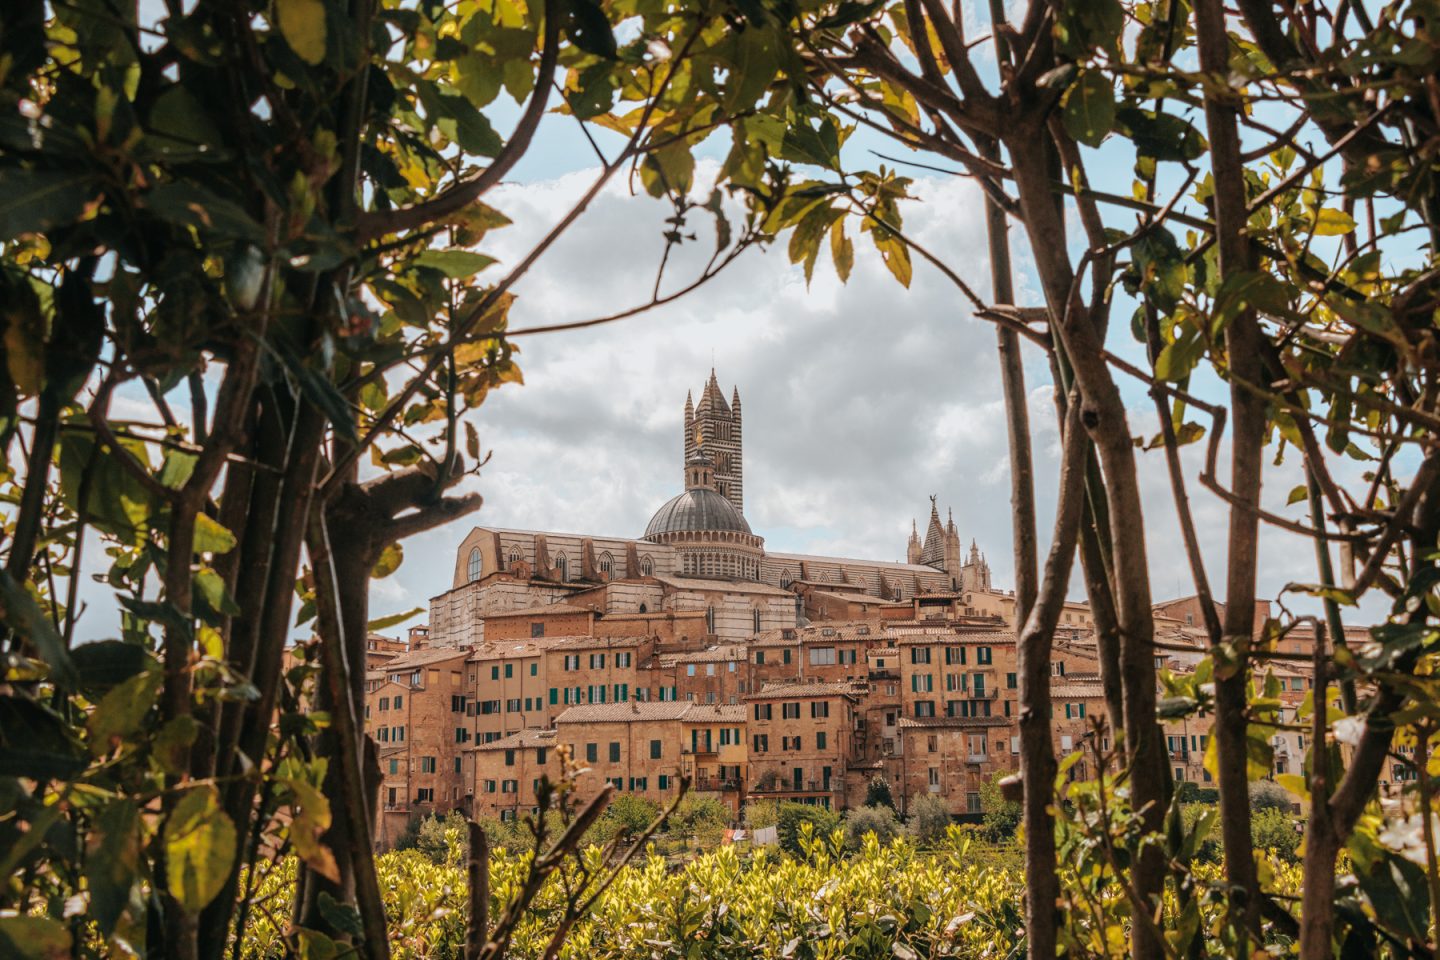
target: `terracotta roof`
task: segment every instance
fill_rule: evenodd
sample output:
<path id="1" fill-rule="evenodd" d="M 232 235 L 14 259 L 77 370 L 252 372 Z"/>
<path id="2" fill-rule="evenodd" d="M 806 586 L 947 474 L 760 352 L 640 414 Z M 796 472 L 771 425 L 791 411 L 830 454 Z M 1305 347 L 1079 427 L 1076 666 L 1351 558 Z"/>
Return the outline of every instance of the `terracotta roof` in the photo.
<path id="1" fill-rule="evenodd" d="M 495 750 L 550 746 L 554 744 L 556 737 L 556 731 L 552 729 L 526 729 L 497 740 L 486 743 L 478 743 L 471 746 L 471 750 Z"/>
<path id="2" fill-rule="evenodd" d="M 714 662 L 743 661 L 747 659 L 746 646 L 738 644 L 711 647 L 703 650 L 662 656 L 661 663 Z"/>
<path id="3" fill-rule="evenodd" d="M 470 648 L 470 654 L 467 660 L 473 663 L 501 660 L 518 655 L 537 655 L 548 649 L 552 642 L 544 637 L 532 640 L 492 641 Z"/>
<path id="4" fill-rule="evenodd" d="M 914 728 L 984 728 L 1007 727 L 1011 725 L 1012 719 L 1004 717 L 962 717 L 939 716 L 921 718 L 903 717 L 899 719 L 898 726 L 903 729 Z"/>
<path id="5" fill-rule="evenodd" d="M 1103 687 L 1098 681 L 1090 682 L 1064 682 L 1053 685 L 1051 689 L 1051 699 L 1071 697 L 1080 698 L 1103 698 Z"/>
<path id="6" fill-rule="evenodd" d="M 896 647 L 879 647 L 868 650 L 866 655 L 870 657 L 889 656 L 899 656 L 899 649 Z"/>
<path id="7" fill-rule="evenodd" d="M 746 709 L 743 705 L 735 704 L 698 704 L 692 703 L 681 719 L 686 722 L 712 722 L 739 723 L 746 721 Z"/>
<path id="8" fill-rule="evenodd" d="M 758 582 L 720 579 L 715 580 L 665 575 L 659 575 L 654 578 L 660 583 L 680 589 L 720 591 L 735 593 L 746 593 L 776 596 L 793 597 L 792 592 Z"/>
<path id="9" fill-rule="evenodd" d="M 386 663 L 382 669 L 387 674 L 394 673 L 453 659 L 465 659 L 469 654 L 469 649 L 453 648 L 428 648 L 406 654 Z"/>
<path id="10" fill-rule="evenodd" d="M 983 631 L 973 631 L 957 630 L 953 628 L 943 633 L 921 633 L 897 632 L 895 639 L 897 645 L 932 644 L 942 643 L 947 645 L 968 644 L 1009 645 L 1017 642 L 1014 632 L 989 630 Z"/>
<path id="11" fill-rule="evenodd" d="M 547 605 L 540 605 L 512 610 L 485 614 L 481 619 L 494 619 L 523 616 L 536 616 L 548 614 L 580 614 L 596 612 L 587 608 L 561 602 Z"/>
<path id="12" fill-rule="evenodd" d="M 862 684 L 858 689 L 856 684 L 848 682 L 781 682 L 766 682 L 761 690 L 746 697 L 745 700 L 770 699 L 780 699 L 790 697 L 829 696 L 841 695 L 850 696 L 857 696 L 864 692 Z"/>
<path id="13" fill-rule="evenodd" d="M 572 706 L 555 718 L 555 723 L 610 722 L 650 722 L 680 719 L 692 705 L 689 701 L 633 701 L 608 704 L 592 704 Z"/>
<path id="14" fill-rule="evenodd" d="M 579 635 L 550 638 L 551 642 L 547 644 L 547 649 L 567 649 L 582 648 L 607 649 L 617 647 L 636 647 L 650 640 L 649 635 L 633 635 L 610 637 L 599 637 Z"/>

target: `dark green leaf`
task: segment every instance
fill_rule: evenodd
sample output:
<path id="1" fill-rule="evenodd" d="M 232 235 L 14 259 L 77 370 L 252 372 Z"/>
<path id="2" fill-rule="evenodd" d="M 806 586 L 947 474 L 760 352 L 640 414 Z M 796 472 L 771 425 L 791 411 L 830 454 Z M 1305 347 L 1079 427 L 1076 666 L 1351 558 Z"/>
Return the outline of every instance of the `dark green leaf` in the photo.
<path id="1" fill-rule="evenodd" d="M 8 240 L 22 234 L 43 232 L 57 225 L 73 220 L 80 215 L 87 201 L 100 191 L 88 174 L 57 170 L 30 170 L 8 167 L 0 169 L 0 236 Z"/>
<path id="2" fill-rule="evenodd" d="M 7 571 L 0 570 L 0 620 L 31 647 L 50 667 L 50 678 L 60 686 L 72 689 L 78 684 L 78 674 L 62 639 L 34 599 Z"/>

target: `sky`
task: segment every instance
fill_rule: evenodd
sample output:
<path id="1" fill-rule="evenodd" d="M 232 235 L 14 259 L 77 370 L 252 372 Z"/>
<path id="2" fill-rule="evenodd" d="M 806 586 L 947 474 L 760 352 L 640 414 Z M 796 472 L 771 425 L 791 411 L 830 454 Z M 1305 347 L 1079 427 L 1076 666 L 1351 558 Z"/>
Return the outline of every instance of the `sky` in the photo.
<path id="1" fill-rule="evenodd" d="M 931 494 L 988 558 L 997 588 L 1013 587 L 1009 462 L 993 326 L 972 316 L 968 303 L 939 271 L 918 259 L 909 290 L 896 283 L 868 243 L 857 240 L 857 265 L 844 285 L 822 257 L 810 285 L 781 246 L 748 252 L 721 276 L 673 304 L 612 325 L 521 339 L 524 385 L 495 392 L 472 418 L 492 459 L 466 486 L 485 497 L 480 512 L 407 543 L 405 564 L 373 590 L 374 615 L 413 608 L 450 587 L 456 546 L 474 524 L 638 538 L 655 509 L 681 489 L 683 405 L 687 391 L 699 392 L 713 367 L 727 396 L 738 386 L 744 409 L 745 514 L 770 550 L 901 561 L 913 520 L 924 530 Z M 517 286 L 511 329 L 603 316 L 649 299 L 669 208 L 617 180 Z M 597 172 L 587 145 L 550 119 L 517 178 L 486 198 L 515 222 L 486 242 L 505 270 L 557 219 Z M 919 172 L 904 214 L 906 229 L 983 294 L 989 283 L 981 195 L 968 180 Z M 1195 592 L 1184 559 L 1162 452 L 1139 453 L 1153 590 L 1156 600 Z M 1025 345 L 1026 374 L 1034 436 L 1042 545 L 1052 523 L 1059 450 L 1047 364 L 1037 347 Z M 1227 510 L 1198 484 L 1204 445 L 1183 451 L 1192 504 L 1212 583 L 1222 598 Z M 1266 529 L 1262 535 L 1261 598 L 1276 598 L 1289 582 L 1316 580 L 1313 547 L 1289 535 Z M 1300 520 L 1285 500 L 1302 478 L 1294 456 L 1266 471 L 1265 505 Z M 711 250 L 710 225 L 699 218 L 691 226 L 700 237 L 670 261 L 667 290 L 691 276 Z M 1120 375 L 1135 434 L 1152 437 L 1159 425 L 1143 385 Z M 1011 235 L 1021 304 L 1041 303 L 1024 232 Z M 1135 355 L 1126 330 L 1131 306 L 1116 306 L 1117 350 Z M 850 153 L 873 165 L 867 146 L 862 141 Z M 1070 594 L 1084 597 L 1077 571 Z"/>

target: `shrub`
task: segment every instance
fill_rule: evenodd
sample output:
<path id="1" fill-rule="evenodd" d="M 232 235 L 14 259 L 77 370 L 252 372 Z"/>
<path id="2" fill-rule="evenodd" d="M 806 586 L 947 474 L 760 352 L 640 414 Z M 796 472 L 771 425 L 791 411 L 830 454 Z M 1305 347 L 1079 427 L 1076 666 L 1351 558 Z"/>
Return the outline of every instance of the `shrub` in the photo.
<path id="1" fill-rule="evenodd" d="M 661 807 L 654 802 L 635 795 L 622 793 L 615 797 L 590 830 L 591 842 L 606 842 L 622 834 L 640 834 L 661 814 Z"/>
<path id="2" fill-rule="evenodd" d="M 921 793 L 912 798 L 908 807 L 909 820 L 907 824 L 908 831 L 918 844 L 931 845 L 944 839 L 952 820 L 947 804 L 942 798 L 928 793 Z"/>
<path id="3" fill-rule="evenodd" d="M 729 812 L 724 803 L 715 797 L 687 794 L 680 802 L 667 821 L 665 829 L 668 834 L 684 837 L 694 837 L 702 848 L 712 847 L 719 843 L 730 820 Z"/>
<path id="4" fill-rule="evenodd" d="M 791 854 L 802 855 L 803 851 L 800 845 L 801 824 L 811 823 L 815 836 L 828 836 L 841 826 L 841 816 L 827 807 L 793 802 L 779 804 L 777 818 L 779 846 Z"/>
<path id="5" fill-rule="evenodd" d="M 999 843 L 1013 838 L 1022 820 L 1022 808 L 1020 803 L 1006 800 L 999 786 L 999 781 L 1003 774 L 998 773 L 981 784 L 981 797 L 983 816 L 981 832 L 985 839 L 992 843 Z"/>
<path id="6" fill-rule="evenodd" d="M 467 847 L 467 821 L 459 811 L 451 811 L 445 816 L 429 815 L 420 820 L 413 845 L 415 849 L 436 864 L 457 863 L 463 862 Z"/>
<path id="7" fill-rule="evenodd" d="M 1261 780 L 1250 784 L 1250 807 L 1253 812 L 1259 812 L 1265 810 L 1278 810 L 1288 813 L 1292 811 L 1295 800 L 1289 792 L 1273 781 Z"/>
<path id="8" fill-rule="evenodd" d="M 1181 803 L 1217 804 L 1219 797 L 1218 790 L 1213 788 L 1204 788 L 1192 781 L 1181 781 L 1176 788 L 1176 793 Z"/>
<path id="9" fill-rule="evenodd" d="M 743 821 L 750 829 L 754 830 L 777 825 L 778 821 L 778 806 L 776 802 L 771 800 L 751 801 L 746 804 L 743 811 Z"/>
<path id="10" fill-rule="evenodd" d="M 1206 836 L 1198 846 L 1193 861 L 1205 863 L 1220 863 L 1222 858 L 1222 848 L 1216 827 L 1213 823 Z M 1207 814 L 1218 811 L 1214 805 L 1202 803 L 1184 803 L 1181 807 L 1181 816 L 1186 832 L 1192 832 L 1201 818 Z"/>
<path id="11" fill-rule="evenodd" d="M 894 810 L 894 803 L 891 788 L 887 780 L 883 776 L 876 774 L 868 782 L 864 805 L 868 807 L 883 806 Z"/>
<path id="12" fill-rule="evenodd" d="M 1284 810 L 1268 807 L 1255 812 L 1252 819 L 1252 836 L 1256 849 L 1268 851 L 1290 862 L 1298 861 L 1297 854 L 1302 835 L 1296 830 L 1297 822 L 1290 814 L 1288 808 Z"/>
<path id="13" fill-rule="evenodd" d="M 863 845 L 867 834 L 874 834 L 880 844 L 885 845 L 895 839 L 901 833 L 901 826 L 892 807 L 880 805 L 865 805 L 845 813 L 844 822 L 847 847 L 853 850 L 859 850 Z"/>

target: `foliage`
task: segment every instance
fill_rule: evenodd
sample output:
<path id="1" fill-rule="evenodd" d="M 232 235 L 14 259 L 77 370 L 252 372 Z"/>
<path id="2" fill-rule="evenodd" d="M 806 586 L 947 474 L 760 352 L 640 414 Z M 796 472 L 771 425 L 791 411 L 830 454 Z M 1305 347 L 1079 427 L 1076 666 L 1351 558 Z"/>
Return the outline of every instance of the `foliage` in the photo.
<path id="1" fill-rule="evenodd" d="M 743 811 L 743 819 L 746 825 L 753 830 L 777 825 L 779 818 L 779 804 L 772 800 L 751 800 L 745 804 Z"/>
<path id="2" fill-rule="evenodd" d="M 1022 812 L 1019 803 L 1005 798 L 999 785 L 1000 773 L 982 782 L 980 790 L 983 814 L 982 830 L 984 837 L 995 844 L 1014 837 L 1016 830 L 1020 824 Z"/>
<path id="3" fill-rule="evenodd" d="M 613 800 L 591 829 L 589 836 L 590 842 L 601 843 L 606 842 L 618 836 L 637 835 L 658 818 L 662 808 L 656 803 L 643 797 L 622 793 Z"/>
<path id="4" fill-rule="evenodd" d="M 1269 810 L 1279 811 L 1289 815 L 1296 802 L 1296 798 L 1286 789 L 1273 781 L 1261 780 L 1250 785 L 1250 809 L 1256 813 Z"/>
<path id="5" fill-rule="evenodd" d="M 948 805 L 943 798 L 929 793 L 921 793 L 911 798 L 907 807 L 906 831 L 919 846 L 932 846 L 945 838 L 953 822 Z M 996 839 L 987 834 L 987 839 Z"/>
<path id="6" fill-rule="evenodd" d="M 893 810 L 895 806 L 890 785 L 883 775 L 877 774 L 870 778 L 867 784 L 865 797 L 863 805 L 868 807 L 881 806 L 889 807 Z"/>
<path id="7" fill-rule="evenodd" d="M 664 830 L 669 834 L 694 839 L 701 849 L 708 849 L 719 845 L 730 819 L 728 809 L 722 801 L 712 796 L 688 793 L 681 800 L 672 814 L 667 819 Z"/>
<path id="8" fill-rule="evenodd" d="M 1300 823 L 1289 811 L 1273 807 L 1267 807 L 1259 810 L 1252 821 L 1252 834 L 1256 849 L 1266 851 L 1272 855 L 1291 861 L 1297 860 L 1297 853 L 1301 840 Z"/>
<path id="9" fill-rule="evenodd" d="M 466 818 L 459 811 L 452 811 L 443 816 L 431 815 L 422 818 L 415 837 L 414 849 L 437 864 L 458 863 L 464 849 L 467 826 Z M 452 861 L 451 857 L 458 858 Z"/>
<path id="10" fill-rule="evenodd" d="M 806 854 L 803 841 L 807 832 L 814 837 L 828 837 L 841 827 L 842 820 L 840 814 L 825 806 L 786 801 L 778 804 L 776 821 L 779 843 L 782 849 L 794 855 Z"/>
<path id="11" fill-rule="evenodd" d="M 848 810 L 843 817 L 846 847 L 853 850 L 863 847 L 868 837 L 873 836 L 879 844 L 888 844 L 902 833 L 901 825 L 893 808 L 886 806 L 873 806 L 867 805 Z"/>

